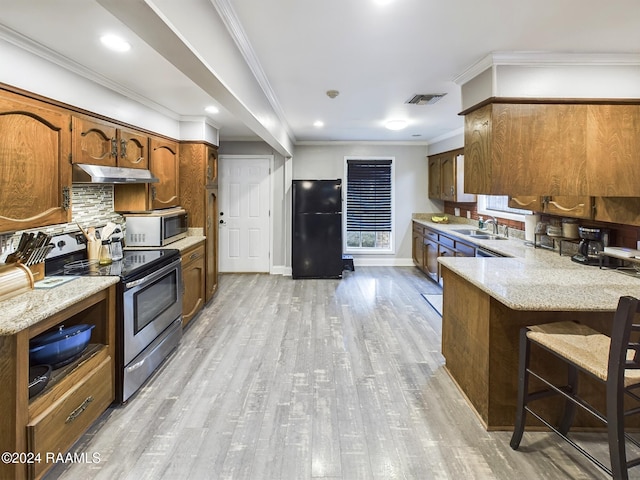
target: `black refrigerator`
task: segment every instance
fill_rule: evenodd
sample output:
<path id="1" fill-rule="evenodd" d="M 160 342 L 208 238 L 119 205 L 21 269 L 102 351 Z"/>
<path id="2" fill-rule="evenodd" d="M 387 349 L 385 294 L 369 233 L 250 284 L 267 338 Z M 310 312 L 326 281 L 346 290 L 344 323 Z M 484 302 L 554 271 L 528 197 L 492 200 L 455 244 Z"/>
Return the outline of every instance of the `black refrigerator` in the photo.
<path id="1" fill-rule="evenodd" d="M 292 229 L 292 275 L 294 279 L 301 278 L 341 278 L 343 269 L 342 256 L 342 192 L 341 179 L 335 180 L 293 180 L 292 193 L 293 224 Z"/>

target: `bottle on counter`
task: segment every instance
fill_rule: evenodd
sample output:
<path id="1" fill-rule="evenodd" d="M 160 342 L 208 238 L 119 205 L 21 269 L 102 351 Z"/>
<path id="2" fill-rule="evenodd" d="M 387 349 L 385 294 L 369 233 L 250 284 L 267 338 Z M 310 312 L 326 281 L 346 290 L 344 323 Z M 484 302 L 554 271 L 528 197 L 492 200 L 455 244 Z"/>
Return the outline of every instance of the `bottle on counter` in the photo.
<path id="1" fill-rule="evenodd" d="M 120 237 L 112 237 L 111 240 L 111 249 L 110 247 L 111 254 L 111 258 L 113 261 L 117 261 L 122 259 L 123 258 L 123 254 L 121 241 Z"/>
<path id="2" fill-rule="evenodd" d="M 478 227 L 479 229 L 483 229 L 484 227 L 484 221 L 482 216 L 480 216 L 478 222 Z"/>
<path id="3" fill-rule="evenodd" d="M 108 265 L 112 263 L 112 260 L 110 250 L 110 241 L 107 239 L 102 240 L 99 254 L 99 265 Z"/>

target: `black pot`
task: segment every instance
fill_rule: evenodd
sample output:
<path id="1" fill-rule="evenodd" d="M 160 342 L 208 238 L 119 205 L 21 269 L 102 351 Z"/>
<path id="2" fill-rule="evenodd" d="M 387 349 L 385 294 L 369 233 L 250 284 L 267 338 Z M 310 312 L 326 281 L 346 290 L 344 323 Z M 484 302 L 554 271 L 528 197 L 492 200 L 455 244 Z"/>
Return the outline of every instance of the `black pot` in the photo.
<path id="1" fill-rule="evenodd" d="M 89 344 L 91 332 L 95 325 L 82 324 L 69 327 L 60 326 L 57 330 L 46 332 L 31 339 L 29 352 L 31 365 L 48 364 L 54 369 L 58 368 L 67 364 L 79 357 Z"/>
<path id="2" fill-rule="evenodd" d="M 29 368 L 29 385 L 28 383 L 29 398 L 33 397 L 39 393 L 45 388 L 49 381 L 51 376 L 52 368 L 50 365 L 36 365 Z"/>

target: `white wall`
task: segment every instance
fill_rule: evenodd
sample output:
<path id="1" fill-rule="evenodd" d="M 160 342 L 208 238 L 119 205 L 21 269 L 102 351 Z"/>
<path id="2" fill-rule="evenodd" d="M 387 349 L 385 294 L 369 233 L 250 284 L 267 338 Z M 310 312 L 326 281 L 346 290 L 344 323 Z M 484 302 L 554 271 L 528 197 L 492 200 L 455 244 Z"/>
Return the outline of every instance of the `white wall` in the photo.
<path id="1" fill-rule="evenodd" d="M 161 113 L 126 97 L 118 93 L 13 45 L 0 38 L 0 58 L 5 68 L 0 68 L 0 82 L 80 108 L 121 121 L 125 123 L 179 140 L 180 128 L 179 120 L 165 112 Z"/>
<path id="2" fill-rule="evenodd" d="M 395 223 L 396 235 L 395 239 L 396 251 L 394 255 L 354 255 L 355 265 L 413 265 L 411 252 L 412 242 L 412 231 L 411 218 L 413 213 L 441 211 L 443 205 L 438 205 L 428 199 L 428 188 L 427 177 L 428 171 L 425 146 L 343 143 L 337 144 L 297 145 L 293 159 L 293 179 L 344 179 L 344 156 L 372 156 L 395 157 Z"/>

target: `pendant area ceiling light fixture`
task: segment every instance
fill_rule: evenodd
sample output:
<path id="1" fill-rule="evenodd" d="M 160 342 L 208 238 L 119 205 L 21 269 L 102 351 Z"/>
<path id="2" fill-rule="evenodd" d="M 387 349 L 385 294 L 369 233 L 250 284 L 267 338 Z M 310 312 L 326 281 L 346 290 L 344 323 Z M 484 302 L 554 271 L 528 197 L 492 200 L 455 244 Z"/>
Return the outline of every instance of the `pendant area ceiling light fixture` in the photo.
<path id="1" fill-rule="evenodd" d="M 318 120 L 313 123 L 313 127 L 320 128 L 324 126 L 324 122 Z"/>
<path id="2" fill-rule="evenodd" d="M 390 120 L 385 123 L 385 127 L 390 130 L 395 130 L 393 131 L 401 130 L 407 127 L 408 123 L 407 121 L 403 120 Z"/>
<path id="3" fill-rule="evenodd" d="M 128 42 L 121 37 L 113 34 L 105 34 L 100 39 L 102 44 L 108 48 L 114 51 L 121 52 L 125 52 L 130 50 L 131 46 Z"/>
<path id="4" fill-rule="evenodd" d="M 213 106 L 209 106 L 205 107 L 205 111 L 212 114 L 216 114 L 220 112 L 219 111 L 218 107 L 211 105 Z"/>

